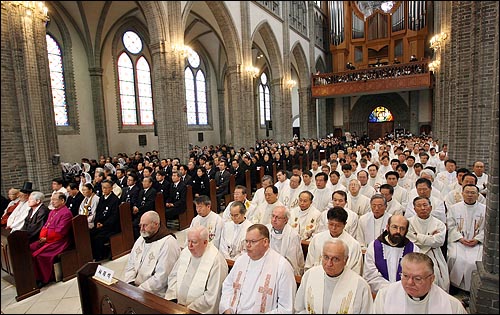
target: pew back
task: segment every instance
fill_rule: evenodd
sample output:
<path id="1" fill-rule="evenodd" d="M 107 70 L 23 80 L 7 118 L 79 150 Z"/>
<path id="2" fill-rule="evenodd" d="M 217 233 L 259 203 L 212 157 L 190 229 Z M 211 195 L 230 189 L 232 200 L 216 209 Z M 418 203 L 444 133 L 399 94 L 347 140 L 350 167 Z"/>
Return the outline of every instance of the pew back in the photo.
<path id="1" fill-rule="evenodd" d="M 121 232 L 115 234 L 110 237 L 111 255 L 112 260 L 116 259 L 130 253 L 134 243 L 134 238 L 132 224 L 132 215 L 130 205 L 131 204 L 127 202 L 123 202 L 119 207 Z"/>
<path id="2" fill-rule="evenodd" d="M 92 278 L 99 263 L 88 263 L 79 270 L 77 275 L 81 306 L 83 314 L 199 314 L 183 306 L 167 300 L 119 280 L 112 285 L 108 285 Z"/>
<path id="3" fill-rule="evenodd" d="M 37 286 L 34 271 L 33 262 L 31 258 L 31 251 L 29 245 L 29 237 L 27 231 L 19 230 L 12 232 L 2 228 L 1 238 L 2 236 L 2 267 L 4 267 L 3 263 L 4 261 L 8 262 L 8 272 L 13 278 L 15 284 L 17 296 L 15 298 L 17 302 L 41 292 Z"/>

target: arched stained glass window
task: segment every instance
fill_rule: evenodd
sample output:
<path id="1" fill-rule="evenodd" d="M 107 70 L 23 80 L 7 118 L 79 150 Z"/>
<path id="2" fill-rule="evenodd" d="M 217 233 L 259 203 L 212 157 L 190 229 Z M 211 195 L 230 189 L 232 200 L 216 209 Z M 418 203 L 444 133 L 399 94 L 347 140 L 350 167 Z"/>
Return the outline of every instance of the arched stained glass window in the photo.
<path id="1" fill-rule="evenodd" d="M 259 98 L 260 118 L 260 122 L 261 126 L 265 126 L 266 121 L 271 120 L 271 115 L 270 94 L 270 90 L 267 76 L 265 72 L 263 72 L 260 77 L 259 88 Z"/>
<path id="2" fill-rule="evenodd" d="M 392 114 L 387 108 L 380 106 L 374 109 L 370 115 L 368 121 L 371 122 L 380 122 L 393 121 L 394 119 Z"/>
<path id="3" fill-rule="evenodd" d="M 201 60 L 198 54 L 194 51 L 190 51 L 187 60 L 187 65 L 185 69 L 185 83 L 186 95 L 187 117 L 188 125 L 196 125 L 201 126 L 208 125 L 208 110 L 206 92 L 206 78 L 201 66 Z"/>
<path id="4" fill-rule="evenodd" d="M 65 83 L 63 69 L 63 63 L 61 50 L 59 45 L 51 35 L 46 34 L 47 50 L 48 54 L 51 84 L 54 111 L 55 115 L 55 122 L 56 126 L 69 126 L 67 102 L 66 99 Z"/>
<path id="5" fill-rule="evenodd" d="M 127 31 L 122 38 L 125 49 L 118 57 L 118 72 L 121 112 L 122 125 L 127 126 L 141 125 L 145 126 L 154 124 L 151 77 L 151 73 L 149 64 L 142 53 L 144 46 L 141 39 L 135 32 Z"/>

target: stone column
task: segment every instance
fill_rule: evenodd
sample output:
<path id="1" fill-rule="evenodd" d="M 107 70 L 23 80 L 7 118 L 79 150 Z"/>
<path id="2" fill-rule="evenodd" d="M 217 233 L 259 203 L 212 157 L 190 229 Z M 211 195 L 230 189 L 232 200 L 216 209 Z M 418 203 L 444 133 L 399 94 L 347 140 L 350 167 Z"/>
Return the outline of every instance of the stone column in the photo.
<path id="1" fill-rule="evenodd" d="M 308 87 L 298 88 L 299 101 L 300 127 L 301 138 L 310 138 L 315 137 L 316 133 L 315 127 L 316 125 L 316 106 L 315 102 L 311 97 L 311 89 Z"/>
<path id="2" fill-rule="evenodd" d="M 218 89 L 217 92 L 218 92 L 217 97 L 218 102 L 217 106 L 219 114 L 219 119 L 220 139 L 220 143 L 226 143 L 226 139 L 228 139 L 228 135 L 227 133 L 228 129 L 226 125 L 226 117 L 225 112 L 226 114 L 225 105 L 225 89 Z"/>
<path id="3" fill-rule="evenodd" d="M 90 67 L 89 71 L 91 86 L 93 107 L 94 119 L 94 126 L 95 130 L 97 147 L 97 151 L 98 155 L 102 155 L 109 156 L 109 148 L 107 132 L 106 125 L 106 116 L 104 103 L 103 82 L 103 69 L 100 67 Z"/>
<path id="4" fill-rule="evenodd" d="M 1 1 L 1 24 L 2 69 L 1 88 L 1 123 L 2 129 L 1 146 L 2 150 L 1 169 L 1 191 L 5 196 L 10 187 L 21 188 L 24 181 L 32 181 L 34 189 L 46 193 L 50 193 L 50 184 L 53 178 L 61 175 L 60 164 L 52 165 L 52 157 L 59 152 L 56 131 L 51 89 L 46 40 L 46 15 L 36 9 L 27 14 L 27 9 L 24 5 Z"/>
<path id="5" fill-rule="evenodd" d="M 414 135 L 418 135 L 420 134 L 419 125 L 419 102 L 420 92 L 418 91 L 409 91 L 408 93 L 408 97 L 410 117 L 410 128 L 409 126 L 410 132 Z M 399 128 L 399 127 L 395 125 L 394 128 Z"/>

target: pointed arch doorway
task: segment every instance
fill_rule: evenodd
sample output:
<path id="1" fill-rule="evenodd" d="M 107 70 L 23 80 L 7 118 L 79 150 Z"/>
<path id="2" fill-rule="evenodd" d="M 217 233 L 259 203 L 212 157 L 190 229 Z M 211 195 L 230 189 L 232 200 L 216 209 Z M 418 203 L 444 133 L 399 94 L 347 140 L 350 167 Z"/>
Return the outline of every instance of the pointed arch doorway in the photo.
<path id="1" fill-rule="evenodd" d="M 393 132 L 394 128 L 394 118 L 391 112 L 386 108 L 382 106 L 377 106 L 371 113 L 368 118 L 368 136 L 372 139 L 376 139 L 385 137 L 388 134 Z"/>

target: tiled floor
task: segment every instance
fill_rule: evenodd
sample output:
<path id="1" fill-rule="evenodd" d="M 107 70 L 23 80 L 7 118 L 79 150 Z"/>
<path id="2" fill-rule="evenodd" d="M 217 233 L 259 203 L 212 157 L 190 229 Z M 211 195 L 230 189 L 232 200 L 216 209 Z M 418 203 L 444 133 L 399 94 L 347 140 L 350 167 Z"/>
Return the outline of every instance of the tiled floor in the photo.
<path id="1" fill-rule="evenodd" d="M 15 301 L 16 290 L 13 284 L 7 280 L 10 276 L 2 270 L 1 273 L 1 312 L 5 314 L 81 314 L 81 303 L 80 303 L 78 286 L 76 278 L 63 282 L 53 282 L 42 288 L 40 293 L 25 299 L 19 302 Z M 127 255 L 112 261 L 107 261 L 102 264 L 115 271 L 115 278 L 122 279 L 124 269 L 128 259 Z M 186 230 L 175 233 L 180 246 L 184 246 Z"/>

